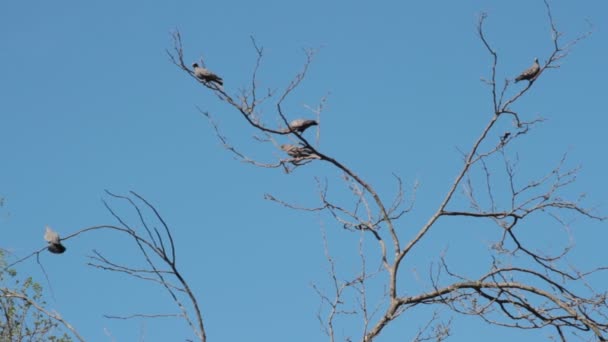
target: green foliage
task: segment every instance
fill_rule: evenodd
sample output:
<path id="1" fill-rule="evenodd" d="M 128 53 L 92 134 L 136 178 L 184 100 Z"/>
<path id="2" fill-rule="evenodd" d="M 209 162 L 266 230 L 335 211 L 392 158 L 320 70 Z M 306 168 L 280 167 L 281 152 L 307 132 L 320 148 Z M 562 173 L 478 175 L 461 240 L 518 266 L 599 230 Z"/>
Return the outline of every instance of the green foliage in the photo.
<path id="1" fill-rule="evenodd" d="M 34 302 L 41 307 L 45 307 L 46 303 L 43 298 L 43 290 L 41 285 L 37 283 L 30 277 L 20 280 L 15 269 L 5 269 L 6 265 L 4 258 L 4 251 L 0 249 L 0 341 L 6 342 L 31 341 L 72 342 L 72 338 L 63 332 L 59 323 L 37 309 L 33 304 Z"/>

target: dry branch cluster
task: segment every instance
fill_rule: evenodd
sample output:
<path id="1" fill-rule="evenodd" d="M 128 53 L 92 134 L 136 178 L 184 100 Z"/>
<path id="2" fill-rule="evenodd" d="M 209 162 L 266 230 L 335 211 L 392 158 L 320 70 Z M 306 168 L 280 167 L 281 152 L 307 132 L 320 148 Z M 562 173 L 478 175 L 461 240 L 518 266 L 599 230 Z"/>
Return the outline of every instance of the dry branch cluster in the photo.
<path id="1" fill-rule="evenodd" d="M 530 132 L 543 118 L 525 120 L 516 108 L 516 103 L 527 94 L 546 70 L 554 68 L 585 35 L 563 45 L 549 6 L 545 1 L 554 49 L 542 64 L 535 60 L 534 64 L 514 80 L 528 82 L 521 90 L 512 91 L 512 81 L 508 79 L 499 87 L 497 71 L 498 55 L 487 39 L 484 30 L 485 14 L 479 18 L 478 35 L 492 58 L 491 76 L 486 82 L 490 87 L 493 112 L 486 126 L 467 152 L 463 154 L 463 164 L 434 214 L 417 230 L 398 230 L 397 224 L 412 208 L 413 201 L 405 201 L 402 180 L 396 176 L 398 186 L 397 197 L 388 202 L 381 198 L 374 188 L 341 161 L 325 153 L 296 130 L 290 130 L 288 116 L 283 109 L 283 104 L 305 77 L 313 56 L 312 52 L 307 52 L 303 69 L 281 93 L 269 91 L 260 97 L 257 76 L 264 51 L 253 41 L 257 56 L 250 87 L 231 97 L 225 89 L 200 81 L 221 100 L 228 104 L 260 134 L 255 140 L 272 143 L 292 158 L 269 162 L 255 160 L 228 143 L 209 113 L 203 112 L 211 121 L 219 139 L 227 149 L 243 161 L 261 167 L 283 167 L 288 171 L 314 161 L 327 163 L 343 172 L 345 181 L 353 196 L 353 204 L 342 205 L 329 198 L 326 184 L 319 184 L 321 206 L 312 208 L 297 207 L 268 194 L 266 198 L 292 209 L 327 212 L 346 230 L 363 233 L 362 243 L 369 238 L 377 244 L 380 270 L 365 266 L 373 263 L 360 245 L 361 272 L 350 278 L 340 280 L 333 258 L 327 253 L 333 287 L 329 293 L 314 286 L 325 308 L 318 316 L 330 341 L 336 340 L 336 320 L 337 316 L 354 315 L 361 319 L 361 331 L 352 333 L 348 339 L 358 338 L 365 342 L 372 341 L 389 324 L 415 307 L 423 305 L 450 309 L 457 313 L 476 316 L 491 324 L 523 329 L 552 327 L 560 340 L 566 340 L 567 332 L 584 335 L 585 331 L 601 340 L 608 329 L 606 317 L 606 293 L 596 293 L 585 285 L 585 277 L 603 268 L 583 272 L 573 269 L 564 262 L 571 245 L 556 253 L 542 253 L 533 244 L 520 238 L 518 227 L 532 214 L 549 214 L 558 224 L 566 225 L 559 215 L 569 211 L 591 219 L 603 220 L 580 203 L 580 198 L 573 201 L 562 198 L 562 190 L 574 181 L 578 169 L 566 169 L 563 160 L 544 177 L 531 180 L 522 186 L 518 181 L 516 164 L 506 150 L 513 141 Z M 431 286 L 422 293 L 404 295 L 403 275 L 398 269 L 439 221 L 462 216 L 494 223 L 502 236 L 493 246 L 494 257 L 486 272 L 472 278 L 460 274 L 441 257 L 431 275 Z M 445 339 L 449 336 L 450 322 L 440 321 L 436 309 L 431 309 L 435 313 L 415 337 L 416 341 Z M 262 122 L 258 107 L 261 102 L 274 101 L 276 109 L 273 113 L 287 129 L 274 127 Z M 197 77 L 186 67 L 180 35 L 176 32 L 174 50 L 170 55 L 175 64 L 190 75 Z M 366 286 L 369 282 L 381 278 L 386 290 L 378 305 L 373 305 Z M 514 123 L 512 131 L 500 132 L 496 143 L 492 143 L 498 121 L 511 119 Z M 507 177 L 499 180 L 489 167 L 501 160 Z M 468 208 L 458 209 L 461 205 L 455 198 L 459 190 L 463 191 L 469 203 Z M 484 196 L 480 198 L 474 185 L 481 182 L 473 176 L 481 170 Z M 298 144 L 280 144 L 276 141 L 286 134 Z M 506 256 L 522 258 L 522 266 L 513 265 Z M 509 192 L 499 191 L 494 182 L 501 182 Z M 347 305 L 345 301 L 354 299 L 358 305 Z M 320 116 L 324 98 L 315 113 Z"/>
<path id="2" fill-rule="evenodd" d="M 522 224 L 532 215 L 550 215 L 558 225 L 568 227 L 560 214 L 570 212 L 595 220 L 603 219 L 581 204 L 580 199 L 569 200 L 562 197 L 563 189 L 574 182 L 578 169 L 566 169 L 564 158 L 542 178 L 529 180 L 523 185 L 518 181 L 517 164 L 510 156 L 508 149 L 513 141 L 531 132 L 543 119 L 527 120 L 516 108 L 517 101 L 526 96 L 546 70 L 553 69 L 586 34 L 563 45 L 549 6 L 545 1 L 554 47 L 544 63 L 536 63 L 515 79 L 529 81 L 521 90 L 512 90 L 513 83 L 507 79 L 500 87 L 497 72 L 498 54 L 486 37 L 484 30 L 485 14 L 480 17 L 477 30 L 480 39 L 492 58 L 491 75 L 485 82 L 489 87 L 493 111 L 477 139 L 463 155 L 463 163 L 436 210 L 422 226 L 399 229 L 400 223 L 413 210 L 414 196 L 406 200 L 402 179 L 396 176 L 397 196 L 389 200 L 382 198 L 372 185 L 341 161 L 323 151 L 318 143 L 325 97 L 312 111 L 315 119 L 290 117 L 283 108 L 307 74 L 315 52 L 306 50 L 303 68 L 282 91 L 260 89 L 258 78 L 264 50 L 252 39 L 256 57 L 250 84 L 232 95 L 227 89 L 230 83 L 208 69 L 203 60 L 191 65 L 185 61 L 180 32 L 173 34 L 174 46 L 169 55 L 173 63 L 210 91 L 257 132 L 253 139 L 269 144 L 272 161 L 255 160 L 231 144 L 209 112 L 201 111 L 209 120 L 223 146 L 240 160 L 258 167 L 283 169 L 288 173 L 299 167 L 310 167 L 317 163 L 325 163 L 341 171 L 345 183 L 352 196 L 352 201 L 342 204 L 330 197 L 325 183 L 318 182 L 320 204 L 317 208 L 299 207 L 270 195 L 265 198 L 292 209 L 326 212 L 347 232 L 360 234 L 361 238 L 357 247 L 361 268 L 354 276 L 341 279 L 324 237 L 332 289 L 328 291 L 314 285 L 323 306 L 317 317 L 331 342 L 337 339 L 338 317 L 349 315 L 361 321 L 359 330 L 348 333 L 346 340 L 372 341 L 390 324 L 398 324 L 396 319 L 422 307 L 428 307 L 431 314 L 426 325 L 422 326 L 414 336 L 413 341 L 444 340 L 450 336 L 452 320 L 442 318 L 442 311 L 475 316 L 490 324 L 521 329 L 550 328 L 557 338 L 564 341 L 571 335 L 600 340 L 608 333 L 606 293 L 586 284 L 589 276 L 605 268 L 580 271 L 567 264 L 565 258 L 572 246 L 568 245 L 559 251 L 547 253 L 538 250 L 534 244 L 521 237 Z M 122 265 L 97 252 L 91 258 L 90 266 L 110 271 L 122 273 L 159 284 L 169 294 L 181 312 L 175 315 L 188 322 L 198 340 L 206 341 L 205 327 L 196 296 L 178 270 L 171 231 L 155 208 L 135 192 L 126 197 L 108 193 L 111 197 L 128 203 L 139 219 L 137 227 L 130 225 L 107 204 L 107 208 L 119 224 L 86 228 L 63 239 L 68 240 L 88 231 L 100 229 L 114 230 L 132 239 L 139 249 L 147 266 L 140 269 Z M 450 265 L 448 259 L 440 256 L 429 272 L 430 287 L 415 293 L 407 292 L 402 267 L 439 221 L 454 220 L 464 217 L 492 224 L 501 236 L 492 247 L 492 259 L 485 271 L 473 276 L 459 273 L 460 265 Z M 260 107 L 264 103 L 274 103 L 273 117 L 279 124 L 264 123 Z M 497 133 L 497 122 L 513 120 L 513 130 Z M 502 165 L 505 177 L 498 179 L 492 168 L 498 160 Z M 383 294 L 373 297 L 370 287 L 382 283 Z M 455 198 L 463 191 L 468 203 L 465 207 Z M 376 250 L 372 257 L 366 250 L 368 240 Z M 316 142 L 306 137 L 316 127 Z M 497 182 L 509 191 L 498 190 Z M 134 316 L 166 316 L 138 314 Z"/>

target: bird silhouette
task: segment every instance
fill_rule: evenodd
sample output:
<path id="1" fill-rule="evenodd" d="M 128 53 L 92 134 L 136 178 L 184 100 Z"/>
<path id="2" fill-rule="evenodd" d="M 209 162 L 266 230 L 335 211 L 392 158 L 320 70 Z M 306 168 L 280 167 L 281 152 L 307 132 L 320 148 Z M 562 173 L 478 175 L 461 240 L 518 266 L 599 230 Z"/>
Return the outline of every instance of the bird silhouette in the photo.
<path id="1" fill-rule="evenodd" d="M 534 63 L 533 65 L 524 71 L 518 76 L 515 79 L 515 83 L 516 83 L 522 80 L 527 80 L 530 82 L 534 81 L 538 75 L 540 71 L 540 66 L 538 62 L 538 58 L 535 58 Z"/>
<path id="2" fill-rule="evenodd" d="M 194 74 L 197 78 L 205 82 L 214 82 L 220 85 L 221 86 L 223 86 L 223 79 L 217 75 L 213 73 L 207 69 L 198 65 L 197 63 L 193 63 L 192 65 Z"/>
<path id="3" fill-rule="evenodd" d="M 48 248 L 49 252 L 53 253 L 58 254 L 64 253 L 66 251 L 66 247 L 61 244 L 61 240 L 58 233 L 54 231 L 48 226 L 46 226 L 46 230 L 44 235 L 44 239 L 48 242 Z"/>
<path id="4" fill-rule="evenodd" d="M 311 148 L 303 146 L 299 146 L 288 144 L 284 144 L 280 146 L 282 150 L 286 152 L 290 156 L 294 158 L 301 159 L 321 159 Z"/>
<path id="5" fill-rule="evenodd" d="M 284 131 L 286 132 L 290 132 L 294 131 L 300 133 L 302 133 L 307 129 L 312 126 L 315 126 L 319 124 L 316 120 L 296 119 L 292 121 L 291 122 L 288 128 Z"/>

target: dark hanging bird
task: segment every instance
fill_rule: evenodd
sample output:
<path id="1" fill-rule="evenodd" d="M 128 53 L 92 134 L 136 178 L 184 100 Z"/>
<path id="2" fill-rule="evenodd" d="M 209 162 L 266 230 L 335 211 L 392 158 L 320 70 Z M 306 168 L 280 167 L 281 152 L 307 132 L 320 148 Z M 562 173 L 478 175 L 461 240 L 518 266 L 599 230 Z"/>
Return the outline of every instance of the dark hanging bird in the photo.
<path id="1" fill-rule="evenodd" d="M 311 148 L 302 146 L 297 146 L 288 144 L 284 144 L 280 146 L 282 150 L 286 152 L 290 156 L 294 158 L 303 159 L 319 159 L 319 157 Z"/>
<path id="2" fill-rule="evenodd" d="M 302 133 L 307 129 L 312 126 L 316 126 L 319 123 L 315 120 L 314 120 L 297 119 L 292 121 L 289 125 L 289 127 L 284 131 L 289 132 L 295 131 L 299 133 Z"/>
<path id="3" fill-rule="evenodd" d="M 535 58 L 534 63 L 531 67 L 527 69 L 523 72 L 517 77 L 515 79 L 515 83 L 516 83 L 522 80 L 527 80 L 530 82 L 534 81 L 535 79 L 538 75 L 540 71 L 540 66 L 538 60 L 538 58 Z"/>
<path id="4" fill-rule="evenodd" d="M 44 239 L 49 243 L 48 248 L 49 252 L 53 253 L 58 254 L 64 253 L 66 251 L 66 247 L 61 244 L 59 234 L 51 229 L 50 227 L 46 226 L 46 230 L 44 235 Z"/>
<path id="5" fill-rule="evenodd" d="M 210 71 L 204 67 L 200 67 L 197 63 L 193 63 L 192 65 L 194 74 L 197 78 L 205 82 L 214 82 L 220 85 L 221 86 L 223 86 L 223 79 Z"/>

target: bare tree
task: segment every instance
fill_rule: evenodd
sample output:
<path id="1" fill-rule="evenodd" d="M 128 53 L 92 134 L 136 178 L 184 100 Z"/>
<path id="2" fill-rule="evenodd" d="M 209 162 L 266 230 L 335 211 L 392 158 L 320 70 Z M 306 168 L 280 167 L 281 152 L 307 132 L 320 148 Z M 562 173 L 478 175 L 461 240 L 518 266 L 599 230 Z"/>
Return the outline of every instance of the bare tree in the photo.
<path id="1" fill-rule="evenodd" d="M 428 322 L 415 336 L 414 341 L 436 340 L 441 341 L 450 336 L 451 320 L 442 320 L 438 310 L 447 308 L 458 314 L 474 316 L 492 325 L 522 329 L 552 329 L 558 339 L 565 341 L 569 335 L 605 341 L 608 329 L 606 293 L 595 289 L 587 281 L 592 274 L 603 271 L 604 267 L 587 270 L 574 269 L 565 259 L 573 245 L 565 245 L 558 251 L 543 251 L 535 242 L 522 239 L 521 233 L 530 216 L 543 216 L 555 222 L 557 227 L 568 227 L 562 215 L 575 214 L 594 220 L 605 219 L 581 203 L 581 198 L 570 200 L 563 197 L 564 189 L 574 182 L 579 168 L 569 169 L 565 166 L 565 157 L 542 177 L 520 182 L 517 161 L 511 150 L 512 141 L 532 132 L 544 119 L 525 119 L 516 107 L 519 100 L 529 95 L 529 91 L 544 72 L 558 67 L 574 45 L 589 34 L 585 34 L 565 43 L 556 26 L 549 5 L 545 0 L 547 20 L 552 32 L 552 50 L 542 63 L 526 71 L 518 79 L 529 80 L 522 90 L 514 90 L 510 78 L 501 82 L 497 73 L 499 57 L 484 29 L 486 14 L 480 15 L 476 32 L 492 60 L 489 80 L 484 80 L 488 86 L 492 110 L 489 120 L 474 142 L 463 154 L 463 163 L 438 207 L 425 223 L 416 230 L 399 228 L 401 219 L 412 210 L 415 197 L 407 201 L 401 179 L 396 175 L 397 195 L 392 199 L 382 198 L 372 185 L 339 159 L 324 152 L 304 131 L 289 129 L 292 118 L 283 108 L 306 75 L 316 51 L 306 50 L 303 68 L 282 91 L 262 91 L 257 78 L 265 51 L 252 39 L 256 57 L 249 86 L 233 94 L 217 84 L 203 80 L 187 66 L 180 33 L 173 33 L 174 47 L 168 53 L 173 63 L 207 88 L 258 132 L 254 139 L 268 145 L 268 160 L 257 160 L 229 142 L 209 112 L 201 111 L 209 120 L 223 146 L 240 160 L 258 167 L 283 169 L 288 173 L 299 167 L 311 167 L 317 163 L 326 163 L 342 172 L 344 182 L 353 195 L 352 203 L 338 203 L 328 195 L 327 184 L 319 182 L 320 206 L 311 208 L 299 207 L 266 194 L 267 199 L 292 209 L 327 212 L 344 231 L 361 234 L 358 250 L 361 266 L 359 273 L 345 279 L 340 278 L 334 261 L 326 246 L 332 289 L 329 293 L 315 286 L 323 306 L 318 317 L 330 341 L 337 340 L 335 325 L 337 316 L 351 315 L 361 320 L 360 331 L 352 333 L 346 340 L 372 341 L 390 324 L 398 324 L 397 318 L 411 314 L 415 308 L 428 307 L 433 313 Z M 461 217 L 477 220 L 481 224 L 489 224 L 500 233 L 500 237 L 492 247 L 492 261 L 484 271 L 472 276 L 461 271 L 460 265 L 452 265 L 447 258 L 440 257 L 429 271 L 431 285 L 423 291 L 405 294 L 403 290 L 403 273 L 400 268 L 406 258 L 416 252 L 441 218 L 443 224 L 457 220 Z M 379 298 L 372 298 L 368 287 L 371 281 L 383 283 L 386 290 Z M 325 98 L 312 111 L 320 128 Z M 513 121 L 513 128 L 507 132 L 498 132 L 497 123 L 506 120 Z M 361 245 L 371 240 L 377 247 L 377 254 L 368 254 Z M 271 114 L 261 112 L 260 104 L 274 103 L 274 110 Z M 465 194 L 469 206 L 464 206 L 457 199 L 460 190 Z M 276 123 L 265 122 L 262 118 L 272 117 Z M 292 145 L 278 142 L 289 138 Z"/>
<path id="2" fill-rule="evenodd" d="M 176 256 L 176 248 L 171 231 L 168 225 L 154 206 L 140 195 L 132 191 L 129 196 L 118 195 L 105 191 L 113 199 L 122 201 L 128 205 L 137 219 L 135 223 L 129 224 L 127 220 L 116 212 L 108 202 L 104 201 L 105 207 L 117 221 L 117 226 L 107 225 L 85 228 L 65 238 L 65 240 L 90 231 L 103 229 L 115 231 L 121 234 L 121 236 L 130 238 L 137 247 L 145 262 L 146 267 L 136 267 L 113 261 L 107 256 L 98 251 L 94 250 L 88 265 L 105 271 L 116 272 L 140 279 L 162 287 L 178 309 L 179 313 L 130 313 L 123 315 L 105 315 L 106 318 L 115 319 L 148 318 L 157 318 L 176 317 L 185 321 L 191 329 L 196 339 L 202 342 L 206 341 L 206 333 L 201 309 L 195 294 L 178 268 Z"/>
<path id="3" fill-rule="evenodd" d="M 528 80 L 522 90 L 514 90 L 510 78 L 501 82 L 497 73 L 498 54 L 484 31 L 485 13 L 479 17 L 477 33 L 491 60 L 490 77 L 486 80 L 492 109 L 486 124 L 472 144 L 463 154 L 463 162 L 438 206 L 421 226 L 404 228 L 403 220 L 413 209 L 417 186 L 407 191 L 400 176 L 395 176 L 396 194 L 395 198 L 383 198 L 376 188 L 338 158 L 327 154 L 318 144 L 325 97 L 310 109 L 310 118 L 293 117 L 284 109 L 306 76 L 316 51 L 306 49 L 303 67 L 282 91 L 262 90 L 258 78 L 264 51 L 252 37 L 252 44 L 256 55 L 250 83 L 233 95 L 220 77 L 207 69 L 203 59 L 193 64 L 186 61 L 180 33 L 174 32 L 174 48 L 169 53 L 172 62 L 206 88 L 257 132 L 253 139 L 268 148 L 266 160 L 259 160 L 231 144 L 209 112 L 203 111 L 224 147 L 242 161 L 261 168 L 278 168 L 290 173 L 301 167 L 313 167 L 319 163 L 324 163 L 340 171 L 345 186 L 353 196 L 345 203 L 335 200 L 328 190 L 329 182 L 316 179 L 320 205 L 314 207 L 297 206 L 267 193 L 265 198 L 287 208 L 322 213 L 332 217 L 345 234 L 357 234 L 358 242 L 354 249 L 360 268 L 355 274 L 343 277 L 324 233 L 323 238 L 329 271 L 329 290 L 317 285 L 312 286 L 320 298 L 321 306 L 317 316 L 324 332 L 332 342 L 338 340 L 372 342 L 390 325 L 396 325 L 421 308 L 427 308 L 428 320 L 413 333 L 412 341 L 442 341 L 451 336 L 453 319 L 444 317 L 443 312 L 472 316 L 492 325 L 527 330 L 547 329 L 563 342 L 572 336 L 593 340 L 605 340 L 608 329 L 606 294 L 593 286 L 591 275 L 604 271 L 606 267 L 581 270 L 567 263 L 566 257 L 573 247 L 571 243 L 554 250 L 543 250 L 542 246 L 523 237 L 529 218 L 536 216 L 544 217 L 568 235 L 568 222 L 563 216 L 572 214 L 595 220 L 605 219 L 582 204 L 582 198 L 566 199 L 563 191 L 574 182 L 579 168 L 567 168 L 565 156 L 542 177 L 520 181 L 520 165 L 512 149 L 514 141 L 533 132 L 543 119 L 527 119 L 516 106 L 547 70 L 556 69 L 577 42 L 585 38 L 587 33 L 565 44 L 554 22 L 549 4 L 545 2 L 553 49 L 543 61 L 526 70 L 514 80 Z M 115 261 L 116 254 L 94 250 L 87 264 L 97 269 L 128 275 L 154 284 L 162 288 L 178 309 L 175 313 L 139 312 L 105 315 L 111 319 L 176 317 L 187 322 L 196 341 L 206 342 L 206 328 L 197 296 L 180 271 L 176 257 L 176 248 L 170 227 L 151 203 L 135 192 L 125 196 L 108 193 L 111 200 L 103 203 L 117 224 L 87 227 L 61 238 L 56 233 L 46 236 L 52 247 L 45 246 L 5 268 L 10 267 L 47 251 L 58 251 L 56 245 L 94 231 L 110 231 L 132 242 L 143 258 L 144 266 L 134 266 Z M 441 255 L 430 266 L 428 287 L 416 292 L 405 291 L 404 261 L 419 252 L 422 244 L 440 224 L 455 224 L 463 217 L 494 229 L 499 237 L 490 247 L 491 259 L 485 269 L 472 271 Z M 3 287 L 0 296 L 0 303 L 19 301 L 48 319 L 50 329 L 62 325 L 76 340 L 84 340 L 72 326 L 59 315 L 44 308 L 35 297 Z M 358 328 L 342 337 L 338 334 L 341 316 L 357 320 Z M 135 221 L 120 215 L 113 205 L 117 202 L 127 206 Z M 499 131 L 498 123 L 509 120 L 514 124 L 509 131 Z M 270 103 L 274 111 L 264 114 L 261 107 Z M 7 320 L 4 329 L 15 326 Z"/>
<path id="4" fill-rule="evenodd" d="M 147 312 L 130 312 L 122 314 L 105 314 L 104 318 L 125 320 L 136 318 L 154 319 L 159 318 L 175 318 L 185 321 L 190 328 L 195 339 L 202 342 L 206 342 L 206 332 L 201 309 L 194 292 L 179 269 L 176 257 L 176 248 L 171 230 L 156 208 L 144 198 L 132 190 L 128 196 L 118 195 L 105 191 L 112 201 L 102 201 L 113 218 L 117 221 L 117 225 L 99 225 L 82 228 L 62 238 L 63 242 L 72 240 L 82 235 L 102 231 L 117 233 L 117 241 L 122 240 L 131 241 L 140 253 L 145 266 L 132 266 L 123 262 L 113 261 L 122 253 L 112 248 L 110 256 L 94 249 L 87 265 L 100 270 L 119 273 L 154 284 L 162 288 L 179 311 L 171 313 Z M 41 296 L 29 296 L 24 292 L 0 288 L 0 308 L 5 307 L 2 300 L 13 301 L 17 299 L 38 310 L 39 314 L 47 316 L 49 320 L 59 322 L 79 341 L 86 341 L 72 325 L 57 313 L 49 311 L 36 302 Z M 18 264 L 35 257 L 46 277 L 47 273 L 39 260 L 41 254 L 47 252 L 56 253 L 50 244 L 2 268 L 6 271 Z M 126 214 L 119 215 L 115 208 L 117 201 L 129 209 Z M 50 231 L 53 239 L 49 238 L 48 226 L 44 238 L 58 243 L 59 239 L 56 232 Z M 71 341 L 68 336 L 63 341 Z M 130 262 L 137 263 L 136 259 Z"/>

